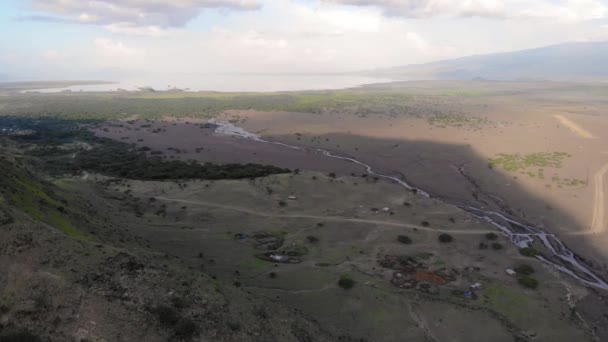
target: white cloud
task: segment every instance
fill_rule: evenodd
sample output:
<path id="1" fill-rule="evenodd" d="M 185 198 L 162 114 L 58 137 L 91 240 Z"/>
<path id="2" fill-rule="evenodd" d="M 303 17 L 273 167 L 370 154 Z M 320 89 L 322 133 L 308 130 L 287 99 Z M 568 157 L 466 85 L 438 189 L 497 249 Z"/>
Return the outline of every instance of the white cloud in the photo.
<path id="1" fill-rule="evenodd" d="M 379 9 L 384 15 L 389 16 L 411 18 L 428 18 L 438 16 L 465 17 L 478 17 L 504 19 L 552 19 L 562 21 L 583 21 L 608 17 L 608 6 L 604 0 L 536 0 L 532 1 L 518 0 L 463 0 L 459 1 L 449 0 L 320 0 L 326 4 L 349 5 L 353 6 L 372 7 Z"/>
<path id="2" fill-rule="evenodd" d="M 257 0 L 92 0 L 88 1 L 82 0 L 30 0 L 31 8 L 44 15 L 27 16 L 21 19 L 59 21 L 87 24 L 112 25 L 120 24 L 135 27 L 180 27 L 199 15 L 201 10 L 213 8 L 240 11 L 258 10 L 262 4 Z"/>
<path id="3" fill-rule="evenodd" d="M 137 51 L 133 48 L 126 46 L 123 42 L 115 41 L 111 39 L 105 38 L 98 38 L 94 41 L 96 52 L 99 56 L 115 59 L 127 58 L 135 55 Z"/>

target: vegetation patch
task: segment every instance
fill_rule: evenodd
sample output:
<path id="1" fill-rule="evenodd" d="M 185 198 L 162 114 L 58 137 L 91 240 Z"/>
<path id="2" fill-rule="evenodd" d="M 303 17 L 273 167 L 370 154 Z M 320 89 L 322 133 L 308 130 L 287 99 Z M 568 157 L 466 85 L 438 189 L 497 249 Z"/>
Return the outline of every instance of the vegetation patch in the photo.
<path id="1" fill-rule="evenodd" d="M 536 257 L 539 253 L 537 250 L 532 247 L 525 247 L 519 249 L 520 254 L 527 257 Z"/>
<path id="2" fill-rule="evenodd" d="M 341 288 L 346 289 L 350 289 L 355 286 L 355 282 L 350 275 L 346 274 L 342 274 L 339 279 L 338 282 L 338 284 Z"/>
<path id="3" fill-rule="evenodd" d="M 518 283 L 526 288 L 535 289 L 537 288 L 539 284 L 538 280 L 532 277 L 529 276 L 525 276 L 518 279 Z"/>
<path id="4" fill-rule="evenodd" d="M 563 161 L 572 156 L 564 152 L 538 152 L 524 155 L 518 154 L 499 154 L 494 158 L 489 159 L 488 166 L 491 169 L 498 167 L 511 172 L 518 172 L 523 175 L 542 180 L 547 179 L 545 172 L 545 168 L 554 168 L 558 169 L 562 167 Z M 586 180 L 562 178 L 555 174 L 549 179 L 559 187 L 575 187 L 589 184 Z M 547 187 L 551 187 L 551 184 L 547 184 Z"/>
<path id="5" fill-rule="evenodd" d="M 398 235 L 397 237 L 397 241 L 404 244 L 412 244 L 412 239 L 410 237 L 403 235 Z"/>
<path id="6" fill-rule="evenodd" d="M 439 242 L 444 243 L 449 243 L 453 241 L 454 239 L 452 236 L 446 233 L 441 233 L 438 238 Z"/>
<path id="7" fill-rule="evenodd" d="M 453 114 L 451 115 L 443 114 L 433 116 L 428 119 L 429 124 L 437 127 L 444 128 L 448 127 L 465 128 L 473 130 L 480 130 L 485 126 L 492 125 L 493 122 L 485 118 L 476 117 L 472 116 L 458 115 Z"/>

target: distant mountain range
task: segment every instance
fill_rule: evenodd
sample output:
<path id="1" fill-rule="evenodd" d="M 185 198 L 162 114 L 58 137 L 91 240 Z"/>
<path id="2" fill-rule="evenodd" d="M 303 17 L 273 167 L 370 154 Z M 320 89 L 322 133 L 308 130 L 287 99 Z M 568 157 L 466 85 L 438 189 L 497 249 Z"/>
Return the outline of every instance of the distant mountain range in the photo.
<path id="1" fill-rule="evenodd" d="M 568 43 L 520 51 L 471 56 L 422 64 L 409 65 L 366 71 L 365 75 L 402 79 L 482 79 L 505 80 L 528 79 L 571 80 L 589 80 L 608 79 L 608 41 L 604 42 L 586 42 Z"/>

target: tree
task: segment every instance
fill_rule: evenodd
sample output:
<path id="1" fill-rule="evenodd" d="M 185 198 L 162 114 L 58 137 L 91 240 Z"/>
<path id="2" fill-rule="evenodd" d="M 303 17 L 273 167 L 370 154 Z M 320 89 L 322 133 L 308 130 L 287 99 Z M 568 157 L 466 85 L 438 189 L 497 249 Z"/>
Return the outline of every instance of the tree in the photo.
<path id="1" fill-rule="evenodd" d="M 518 265 L 514 270 L 519 274 L 523 274 L 522 275 L 528 276 L 534 273 L 536 271 L 530 265 L 524 264 L 520 264 L 522 265 Z"/>
<path id="2" fill-rule="evenodd" d="M 521 255 L 529 257 L 536 257 L 534 256 L 538 255 L 538 251 L 531 247 L 523 247 L 525 248 L 520 248 L 519 251 Z"/>
<path id="3" fill-rule="evenodd" d="M 407 236 L 403 235 L 398 235 L 397 238 L 398 241 L 404 244 L 411 244 L 412 242 L 411 238 Z"/>
<path id="4" fill-rule="evenodd" d="M 355 281 L 347 274 L 342 274 L 339 279 L 338 284 L 341 288 L 345 289 L 349 289 L 355 286 Z"/>
<path id="5" fill-rule="evenodd" d="M 499 243 L 495 242 L 491 244 L 492 248 L 492 249 L 496 250 L 500 250 L 503 249 L 503 245 Z"/>
<path id="6" fill-rule="evenodd" d="M 525 276 L 518 279 L 518 283 L 523 286 L 528 288 L 535 289 L 538 287 L 539 283 L 535 278 L 529 276 Z"/>
<path id="7" fill-rule="evenodd" d="M 490 232 L 485 235 L 486 239 L 491 240 L 489 241 L 494 241 L 498 239 L 498 235 L 494 233 Z"/>
<path id="8" fill-rule="evenodd" d="M 454 240 L 452 236 L 446 233 L 443 233 L 439 235 L 438 240 L 442 243 L 449 243 L 453 241 Z"/>

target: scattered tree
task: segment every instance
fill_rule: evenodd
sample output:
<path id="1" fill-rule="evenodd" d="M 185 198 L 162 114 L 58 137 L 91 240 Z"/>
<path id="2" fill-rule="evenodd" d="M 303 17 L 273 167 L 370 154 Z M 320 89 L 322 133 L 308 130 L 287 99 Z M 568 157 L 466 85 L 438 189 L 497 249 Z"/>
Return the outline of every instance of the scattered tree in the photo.
<path id="1" fill-rule="evenodd" d="M 518 279 L 518 283 L 525 287 L 533 289 L 535 289 L 537 288 L 539 284 L 538 280 L 532 277 L 528 276 L 525 276 Z"/>
<path id="2" fill-rule="evenodd" d="M 345 289 L 349 289 L 353 287 L 355 285 L 355 281 L 347 274 L 342 274 L 339 279 L 338 284 L 341 288 Z"/>
<path id="3" fill-rule="evenodd" d="M 438 240 L 442 243 L 449 243 L 453 241 L 454 240 L 452 236 L 446 233 L 443 233 L 439 235 Z"/>
<path id="4" fill-rule="evenodd" d="M 400 243 L 406 244 L 410 244 L 412 243 L 412 239 L 410 237 L 403 235 L 399 235 L 398 234 L 397 239 Z"/>

